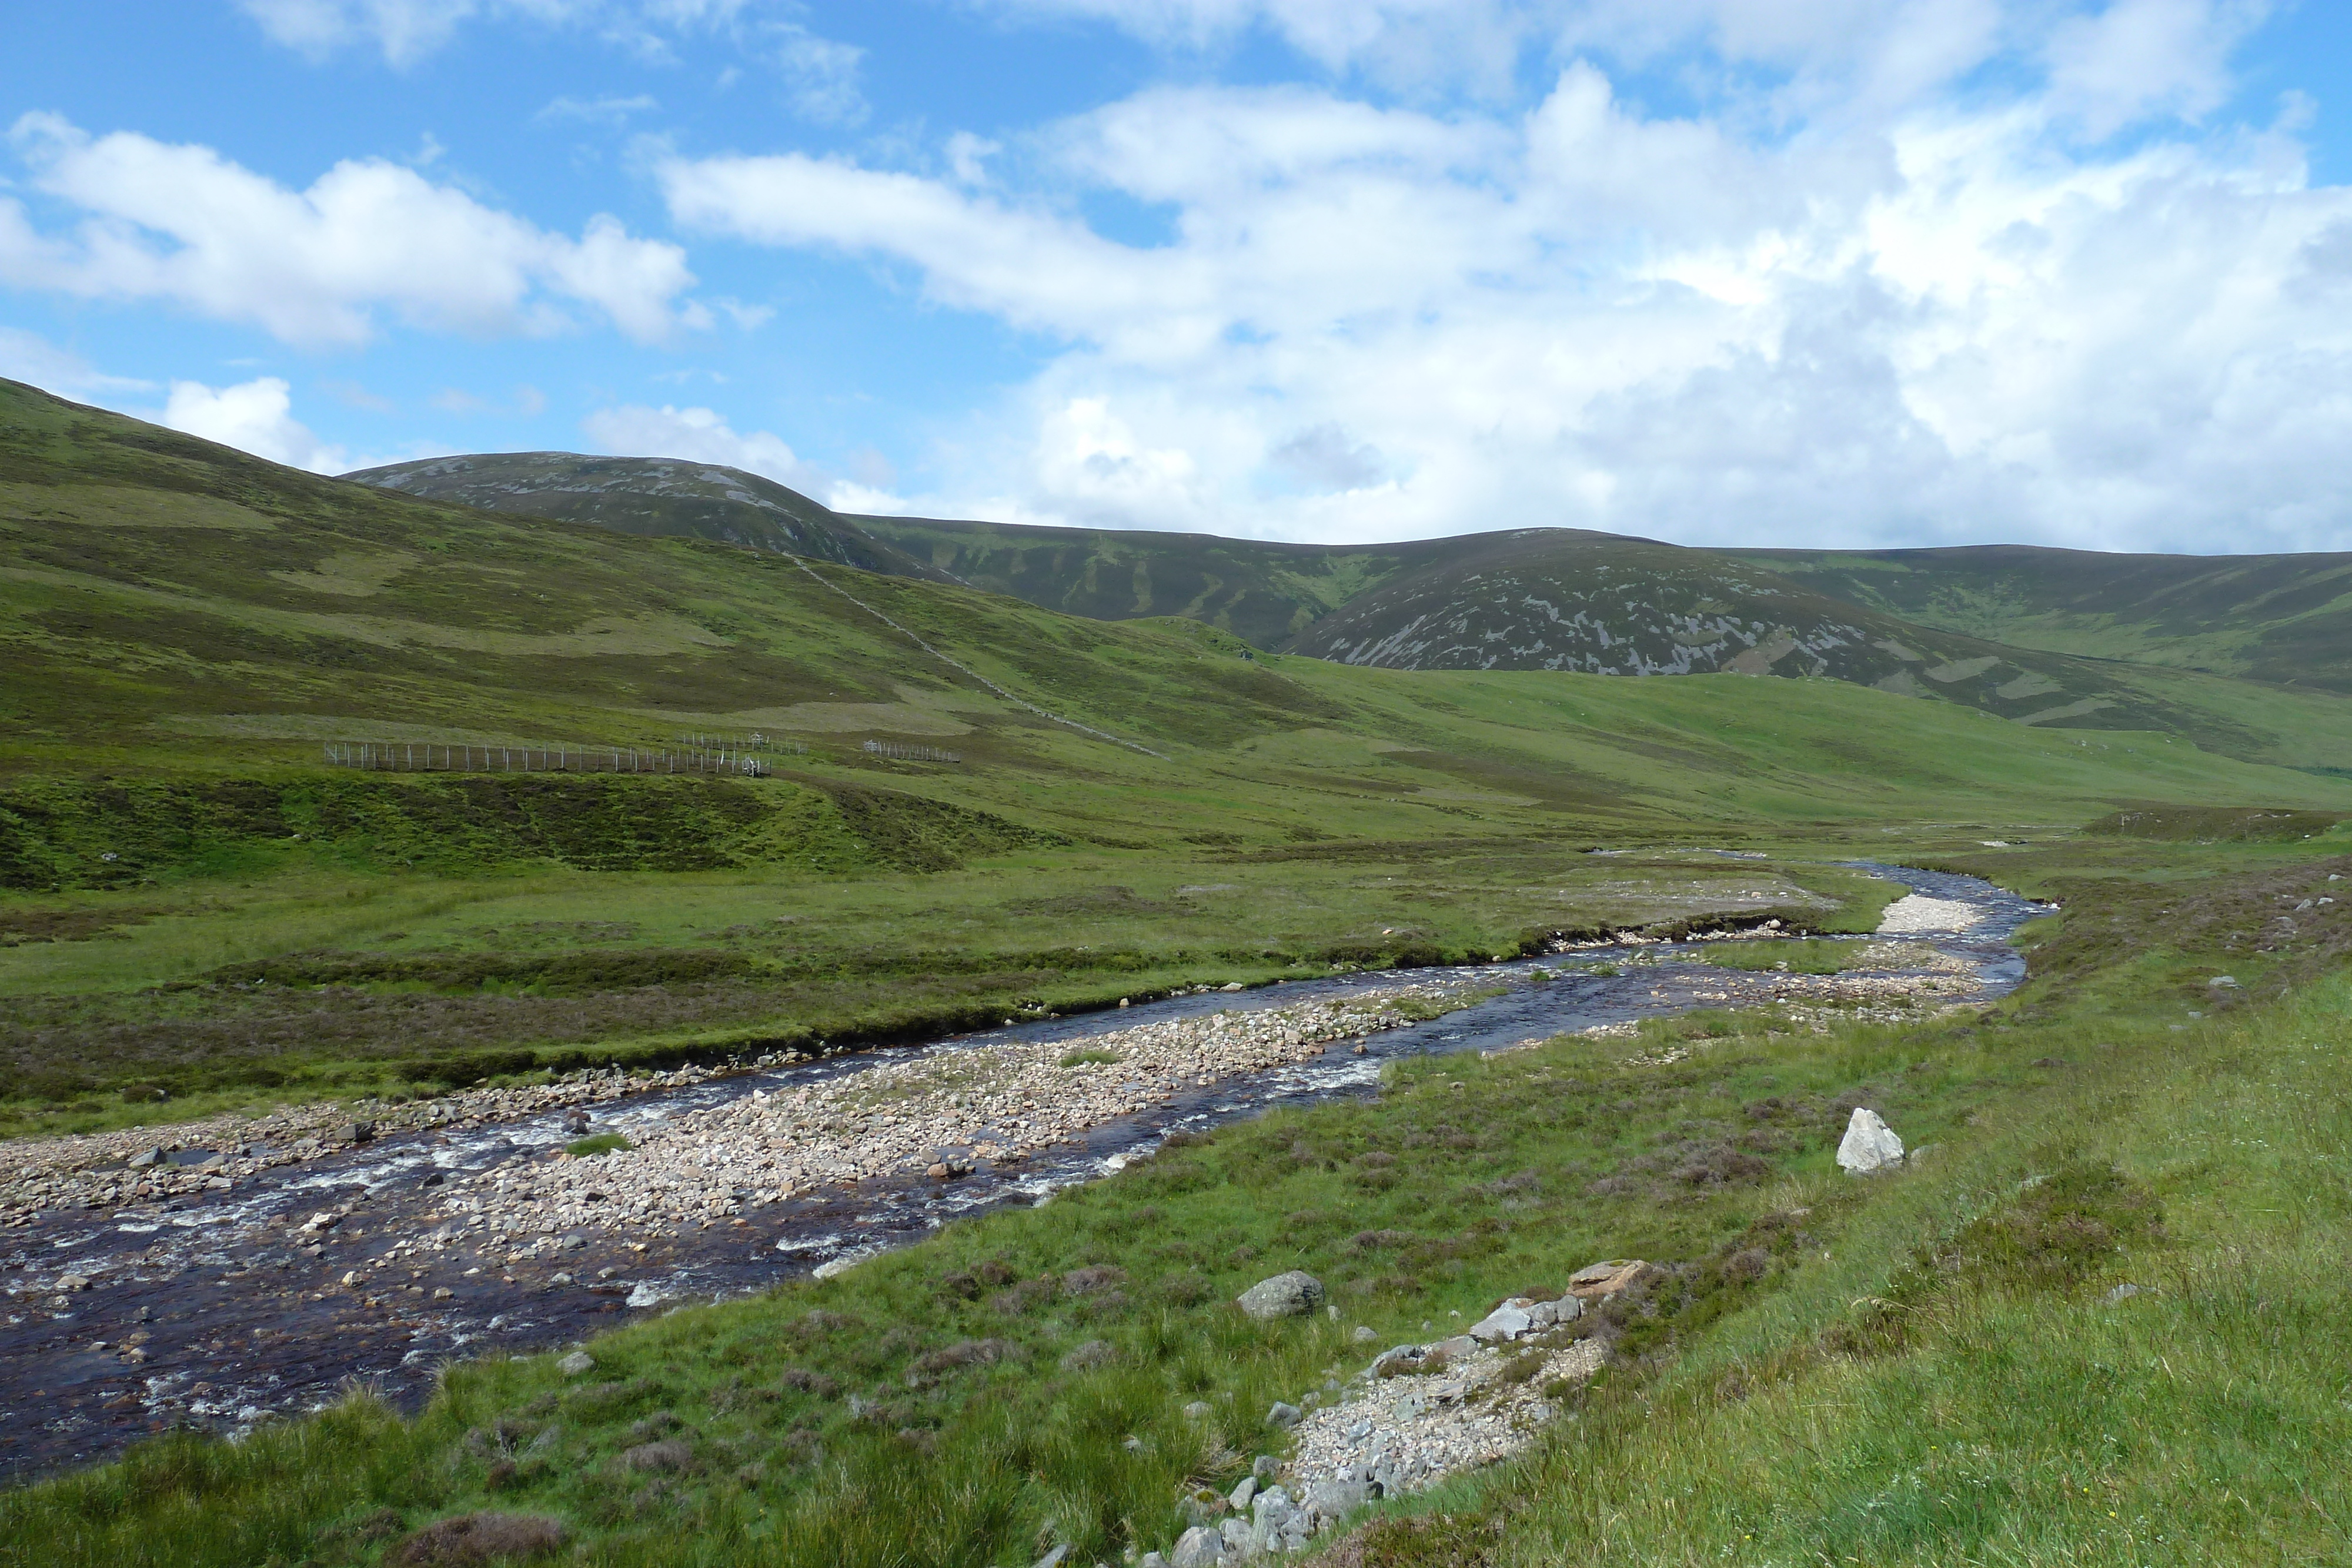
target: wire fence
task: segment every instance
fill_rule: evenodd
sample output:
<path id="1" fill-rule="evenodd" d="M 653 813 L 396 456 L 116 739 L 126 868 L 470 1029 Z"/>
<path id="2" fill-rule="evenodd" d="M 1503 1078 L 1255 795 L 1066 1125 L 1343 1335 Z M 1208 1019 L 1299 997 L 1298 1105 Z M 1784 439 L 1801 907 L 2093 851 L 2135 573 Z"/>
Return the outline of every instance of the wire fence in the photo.
<path id="1" fill-rule="evenodd" d="M 771 768 L 763 757 L 748 748 L 686 747 L 656 749 L 607 746 L 506 747 L 420 742 L 328 744 L 323 749 L 328 765 L 373 771 L 404 772 L 542 773 L 546 772 L 764 776 Z M 769 749 L 807 750 L 797 743 L 769 743 Z"/>
<path id="2" fill-rule="evenodd" d="M 792 755 L 806 755 L 810 749 L 807 745 L 799 741 L 770 737 L 760 732 L 754 732 L 747 736 L 682 735 L 673 737 L 679 746 L 704 751 L 737 751 L 771 752 Z"/>
<path id="3" fill-rule="evenodd" d="M 929 747 L 868 740 L 863 743 L 862 749 L 868 754 L 895 759 L 954 764 L 960 764 L 962 759 L 960 754 Z"/>

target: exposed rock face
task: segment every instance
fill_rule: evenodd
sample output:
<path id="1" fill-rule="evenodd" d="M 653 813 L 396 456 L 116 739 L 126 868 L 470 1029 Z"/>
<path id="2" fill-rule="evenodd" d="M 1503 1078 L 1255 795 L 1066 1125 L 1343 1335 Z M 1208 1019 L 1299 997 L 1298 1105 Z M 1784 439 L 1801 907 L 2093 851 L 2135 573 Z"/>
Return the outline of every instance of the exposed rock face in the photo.
<path id="1" fill-rule="evenodd" d="M 1237 1298 L 1237 1303 L 1251 1318 L 1265 1321 L 1310 1313 L 1324 1302 L 1327 1293 L 1319 1281 L 1302 1271 L 1293 1270 L 1258 1282 Z"/>
<path id="2" fill-rule="evenodd" d="M 1609 1260 L 1588 1265 L 1572 1275 L 1570 1281 L 1570 1293 L 1580 1301 L 1598 1301 L 1615 1294 L 1630 1287 L 1649 1266 L 1643 1260 Z"/>
<path id="3" fill-rule="evenodd" d="M 1839 1165 L 1852 1175 L 1869 1175 L 1902 1165 L 1905 1154 L 1904 1144 L 1876 1113 L 1865 1107 L 1855 1108 L 1836 1155 Z"/>

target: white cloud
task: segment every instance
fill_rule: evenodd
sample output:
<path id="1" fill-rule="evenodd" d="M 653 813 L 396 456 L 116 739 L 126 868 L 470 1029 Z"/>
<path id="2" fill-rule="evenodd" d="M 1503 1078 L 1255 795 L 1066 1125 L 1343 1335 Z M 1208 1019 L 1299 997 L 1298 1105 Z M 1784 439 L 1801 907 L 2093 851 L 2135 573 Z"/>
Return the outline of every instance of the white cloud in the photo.
<path id="1" fill-rule="evenodd" d="M 832 483 L 828 475 L 801 461 L 784 440 L 765 431 L 739 435 L 720 414 L 707 407 L 675 408 L 626 405 L 594 412 L 583 420 L 582 428 L 597 451 L 614 455 L 676 458 L 742 469 L 812 495 L 822 494 Z"/>
<path id="2" fill-rule="evenodd" d="M 1331 69 L 1366 68 L 1386 78 L 1416 82 L 1454 78 L 1496 86 L 1507 81 L 1518 45 L 1562 7 L 1547 0 L 978 0 L 986 8 L 1014 16 L 1077 17 L 1108 23 L 1159 46 L 1198 50 L 1226 44 L 1236 36 L 1256 28 L 1279 38 L 1306 57 Z"/>
<path id="3" fill-rule="evenodd" d="M 679 224 L 761 245 L 866 256 L 905 270 L 929 299 L 1063 340 L 1049 366 L 944 449 L 945 476 L 916 508 L 1301 538 L 1393 538 L 1536 523 L 1587 526 L 1710 543 L 1927 543 L 2008 538 L 2106 548 L 2346 548 L 2352 536 L 2352 189 L 2310 186 L 2293 128 L 2193 130 L 2176 117 L 2210 112 L 2248 12 L 2193 0 L 2128 0 L 2055 16 L 1955 4 L 1905 33 L 1906 5 L 1659 0 L 1661 36 L 1706 36 L 1715 63 L 1763 62 L 1781 75 L 1690 118 L 1645 114 L 1593 59 L 1567 60 L 1541 101 L 1521 114 L 1375 108 L 1334 89 L 1157 88 L 1049 129 L 982 185 L 969 141 L 948 144 L 943 179 L 794 154 L 667 159 L 656 171 Z M 1278 6 L 1116 6 L 1138 31 L 1265 25 Z M 1123 244 L 1075 215 L 1099 192 L 1167 214 L 1164 242 Z M 1641 14 L 1632 4 L 1584 5 L 1569 21 L 1632 58 Z M 2004 96 L 1958 78 L 1996 52 L 2029 79 Z M 2097 138 L 2169 114 L 2173 128 L 2115 144 Z"/>
<path id="4" fill-rule="evenodd" d="M 823 497 L 824 504 L 835 511 L 853 516 L 893 516 L 908 514 L 908 504 L 904 497 L 889 490 L 848 480 L 834 482 Z"/>
<path id="5" fill-rule="evenodd" d="M 628 95 L 604 95 L 587 100 L 561 95 L 549 102 L 532 118 L 541 121 L 570 120 L 604 122 L 617 125 L 624 124 L 630 116 L 659 109 L 658 101 L 649 94 Z"/>
<path id="6" fill-rule="evenodd" d="M 216 389 L 191 381 L 173 381 L 163 421 L 170 428 L 251 453 L 268 460 L 331 476 L 349 469 L 344 449 L 324 443 L 291 415 L 289 382 L 274 376 Z"/>
<path id="7" fill-rule="evenodd" d="M 316 60 L 353 43 L 373 43 L 390 64 L 404 66 L 443 45 L 459 24 L 480 9 L 476 0 L 238 0 L 238 5 L 271 39 Z"/>
<path id="8" fill-rule="evenodd" d="M 19 329 L 0 327 L 0 377 L 28 383 L 60 395 L 127 391 L 152 391 L 154 382 L 100 373 L 81 356 L 54 345 L 37 334 Z"/>
<path id="9" fill-rule="evenodd" d="M 869 110 L 856 82 L 864 49 L 817 36 L 800 25 L 787 23 L 776 27 L 775 58 L 785 80 L 788 99 L 798 115 L 821 124 L 852 125 L 864 120 Z"/>
<path id="10" fill-rule="evenodd" d="M 708 319 L 697 305 L 676 303 L 694 280 L 678 246 L 633 237 L 610 215 L 593 218 L 578 240 L 550 233 L 409 169 L 378 160 L 341 162 L 303 192 L 291 191 L 201 146 L 164 143 L 125 131 L 93 139 L 56 115 L 26 114 L 10 134 L 37 189 L 80 215 L 69 233 L 39 233 L 22 203 L 0 196 L 0 281 L 85 298 L 166 300 L 214 318 L 256 323 L 284 341 L 311 346 L 362 344 L 379 334 L 383 315 L 411 325 L 483 335 L 559 331 L 572 322 L 568 306 L 588 306 L 637 341 L 656 341 Z"/>
<path id="11" fill-rule="evenodd" d="M 462 25 L 479 20 L 520 20 L 541 25 L 585 29 L 652 59 L 668 57 L 668 37 L 694 29 L 707 30 L 734 24 L 749 0 L 236 0 L 268 38 L 317 62 L 352 47 L 373 47 L 394 68 L 409 67 L 446 45 Z"/>
<path id="12" fill-rule="evenodd" d="M 2048 49 L 2053 94 L 2058 108 L 2074 114 L 2094 137 L 2103 137 L 2157 110 L 2194 118 L 2209 113 L 2227 98 L 2231 84 L 2225 60 L 2229 47 L 2258 21 L 2267 7 L 2255 0 L 2217 4 L 2210 0 L 2116 0 L 2101 13 L 2069 18 L 2053 32 Z"/>

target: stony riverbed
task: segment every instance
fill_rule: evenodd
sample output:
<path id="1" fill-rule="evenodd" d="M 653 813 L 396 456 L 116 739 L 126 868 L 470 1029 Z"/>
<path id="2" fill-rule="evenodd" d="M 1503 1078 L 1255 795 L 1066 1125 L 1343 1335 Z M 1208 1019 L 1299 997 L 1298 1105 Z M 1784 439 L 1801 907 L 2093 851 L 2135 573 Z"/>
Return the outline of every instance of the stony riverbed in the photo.
<path id="1" fill-rule="evenodd" d="M 1047 1020 L 926 1047 L 631 1077 L 606 1070 L 533 1087 L 475 1090 L 424 1104 L 282 1110 L 268 1115 L 0 1145 L 0 1471 L 20 1472 L 97 1457 L 147 1431 L 186 1421 L 224 1428 L 320 1402 L 354 1375 L 377 1381 L 395 1399 L 421 1398 L 436 1363 L 454 1355 L 561 1343 L 638 1313 L 838 1268 L 988 1206 L 1031 1200 L 1149 1155 L 1160 1137 L 1286 1104 L 1374 1091 L 1383 1060 L 1427 1051 L 1514 1050 L 1566 1031 L 1627 1030 L 1641 1018 L 1702 1008 L 1779 1007 L 1787 1017 L 1910 1016 L 1998 993 L 2015 979 L 2005 935 L 2039 908 L 1968 879 L 1904 872 L 1903 878 L 1972 915 L 1890 938 L 1865 970 L 1821 977 L 1679 962 L 1696 946 L 1627 941 L 1523 963 L 1302 982 L 1244 994 L 1197 993 L 1087 1018 Z M 574 1159 L 562 1147 L 586 1132 L 622 1134 L 631 1151 Z"/>

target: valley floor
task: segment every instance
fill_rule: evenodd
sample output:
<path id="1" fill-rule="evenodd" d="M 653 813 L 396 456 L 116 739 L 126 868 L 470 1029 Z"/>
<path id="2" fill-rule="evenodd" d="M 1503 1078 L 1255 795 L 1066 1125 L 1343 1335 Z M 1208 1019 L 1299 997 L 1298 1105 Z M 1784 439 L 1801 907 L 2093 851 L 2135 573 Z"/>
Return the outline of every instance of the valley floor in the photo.
<path id="1" fill-rule="evenodd" d="M 1542 1385 L 1556 1414 L 1522 1457 L 1384 1502 L 1321 1541 L 1341 1563 L 2109 1563 L 2336 1560 L 2352 1498 L 2332 1457 L 2352 1434 L 2339 1399 L 2352 1357 L 2335 1302 L 2336 1262 L 2352 1234 L 2337 1039 L 2346 990 L 2326 842 L 2204 846 L 2066 841 L 1972 862 L 2066 910 L 2029 936 L 2033 977 L 2010 1002 L 1939 1019 L 1791 1025 L 1783 1014 L 1696 1013 L 1643 1026 L 1637 1041 L 1573 1036 L 1488 1058 L 1393 1061 L 1376 1099 L 1267 1113 L 1037 1207 L 985 1216 L 826 1280 L 658 1318 L 593 1342 L 579 1371 L 532 1356 L 454 1364 L 424 1413 L 404 1420 L 362 1393 L 307 1421 L 264 1424 L 238 1447 L 166 1438 L 105 1468 L 0 1494 L 0 1563 L 342 1563 L 443 1558 L 422 1526 L 485 1511 L 557 1521 L 566 1559 L 604 1563 L 1005 1563 L 1067 1545 L 1080 1563 L 1171 1547 L 1261 1455 L 1288 1463 L 1273 1406 L 1330 1399 L 1382 1344 L 1427 1342 L 1508 1297 L 1550 1301 L 1595 1260 L 1647 1259 L 1655 1270 L 1578 1319 L 1599 1375 Z M 1874 1107 L 1932 1157 L 1891 1177 L 1845 1177 L 1831 1157 L 1853 1105 Z M 1337 1312 L 1258 1323 L 1227 1304 L 1244 1286 L 1290 1269 L 1314 1275 Z"/>

